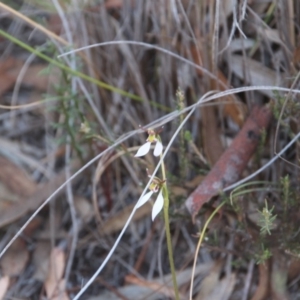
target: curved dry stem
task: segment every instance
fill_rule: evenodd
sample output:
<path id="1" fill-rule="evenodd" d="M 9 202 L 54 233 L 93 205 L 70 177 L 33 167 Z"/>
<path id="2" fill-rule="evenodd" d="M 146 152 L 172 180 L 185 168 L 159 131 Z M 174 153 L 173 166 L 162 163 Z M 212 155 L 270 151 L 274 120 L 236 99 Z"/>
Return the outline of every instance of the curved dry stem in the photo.
<path id="1" fill-rule="evenodd" d="M 0 259 L 7 250 L 28 225 L 47 204 L 65 187 L 67 183 L 71 181 L 81 173 L 104 155 L 131 137 L 138 133 L 142 133 L 144 131 L 142 129 L 138 129 L 128 133 L 116 140 L 114 144 L 108 147 L 107 149 L 96 156 L 87 163 L 76 172 L 53 193 L 41 204 L 31 216 L 18 231 L 11 240 L 4 248 L 0 253 Z M 173 112 L 148 124 L 146 127 L 156 128 L 165 124 L 184 113 L 190 110 L 189 114 L 188 114 L 184 120 L 180 125 L 174 134 L 165 150 L 163 155 L 155 169 L 141 197 L 144 195 L 154 177 L 158 170 L 166 154 L 170 148 L 175 138 L 195 109 L 201 104 L 220 97 L 220 95 L 224 96 L 230 93 L 227 91 L 218 93 L 212 96 L 205 95 L 199 99 L 197 103 L 182 110 Z M 266 167 L 264 166 L 251 175 L 242 180 L 237 183 L 230 186 L 223 190 L 225 191 L 229 190 L 249 180 L 258 174 L 262 171 L 272 163 L 290 147 L 293 145 L 300 136 L 299 132 L 291 141 L 291 142 L 282 149 L 271 161 L 271 163 L 268 163 Z M 246 91 L 254 89 L 250 87 L 241 88 L 230 90 L 231 94 Z M 283 91 L 288 91 L 291 89 L 283 88 L 277 88 Z M 300 93 L 300 90 L 292 90 L 296 93 Z M 275 89 L 272 87 L 265 87 L 265 89 Z M 259 88 L 255 89 L 259 91 Z"/>
<path id="2" fill-rule="evenodd" d="M 197 258 L 199 254 L 200 248 L 203 241 L 206 230 L 209 224 L 215 215 L 221 208 L 226 202 L 227 201 L 223 201 L 213 212 L 205 223 L 201 233 L 199 239 L 195 253 L 194 258 L 193 266 L 192 269 L 191 280 L 190 291 L 189 300 L 192 300 L 193 291 L 194 279 L 196 266 L 197 262 Z"/>
<path id="3" fill-rule="evenodd" d="M 102 218 L 98 207 L 96 191 L 96 185 L 99 181 L 106 168 L 118 158 L 119 158 L 125 154 L 127 154 L 132 152 L 136 152 L 139 148 L 141 146 L 134 146 L 136 147 L 132 147 L 125 149 L 127 150 L 121 150 L 109 158 L 104 161 L 105 157 L 104 155 L 99 161 L 95 172 L 95 173 L 93 181 L 92 192 L 92 198 L 94 209 L 96 215 L 97 221 L 98 219 L 99 224 L 102 224 Z M 154 146 L 150 147 L 154 149 Z"/>

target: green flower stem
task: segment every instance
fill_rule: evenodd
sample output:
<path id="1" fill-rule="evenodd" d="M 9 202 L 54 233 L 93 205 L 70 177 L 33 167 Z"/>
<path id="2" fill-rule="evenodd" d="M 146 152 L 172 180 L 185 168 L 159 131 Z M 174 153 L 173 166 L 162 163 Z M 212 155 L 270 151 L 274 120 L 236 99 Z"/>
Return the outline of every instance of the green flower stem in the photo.
<path id="1" fill-rule="evenodd" d="M 166 182 L 165 182 L 162 187 L 163 191 L 164 203 L 164 212 L 165 226 L 167 243 L 168 253 L 171 272 L 172 276 L 173 286 L 175 294 L 175 299 L 177 300 L 181 299 L 179 297 L 179 292 L 176 278 L 176 274 L 173 255 L 172 245 L 170 229 L 169 218 L 169 203 L 168 190 Z M 166 181 L 166 175 L 164 162 L 163 161 L 161 166 L 162 174 L 162 179 Z"/>

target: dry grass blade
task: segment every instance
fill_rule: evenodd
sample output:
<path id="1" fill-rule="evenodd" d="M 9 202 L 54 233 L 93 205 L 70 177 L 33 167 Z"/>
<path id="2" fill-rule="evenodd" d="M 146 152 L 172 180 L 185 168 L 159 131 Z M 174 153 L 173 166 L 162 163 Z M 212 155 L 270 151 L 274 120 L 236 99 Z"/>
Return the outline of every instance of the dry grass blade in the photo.
<path id="1" fill-rule="evenodd" d="M 188 295 L 204 299 L 297 299 L 300 287 L 297 264 L 289 268 L 283 263 L 300 256 L 299 227 L 299 174 L 300 148 L 299 61 L 298 24 L 300 20 L 300 2 L 291 0 L 265 1 L 252 0 L 176 1 L 58 1 L 18 0 L 1 3 L 0 72 L 0 152 L 6 159 L 0 157 L 0 243 L 2 272 L 15 278 L 2 277 L 0 281 L 7 298 L 34 299 L 44 296 L 50 299 L 78 299 L 84 292 L 86 299 L 142 299 L 175 298 L 168 261 L 167 244 L 173 244 L 175 272 L 180 288 L 180 299 L 188 299 Z M 152 184 L 160 181 L 156 177 L 164 177 L 170 201 L 169 211 L 171 240 L 164 241 L 163 216 L 157 215 L 155 223 L 151 222 L 151 203 L 136 209 L 135 205 Z M 153 156 L 153 149 L 145 157 L 135 158 L 131 155 L 145 143 L 148 128 L 158 130 L 164 151 L 161 159 Z M 222 202 L 222 211 L 209 225 L 205 222 L 215 215 L 209 201 L 213 196 L 216 201 L 220 191 L 225 199 L 229 190 L 232 202 Z M 60 72 L 40 61 L 41 53 L 47 61 L 62 62 Z M 199 250 L 196 274 L 191 278 L 191 262 L 195 256 L 195 249 Z M 183 204 L 190 193 L 187 205 L 194 218 L 193 223 Z M 195 248 L 200 231 L 202 244 Z M 147 178 L 146 168 L 150 170 L 151 178 Z M 188 288 L 195 279 L 194 289 Z M 246 121 L 246 111 L 252 112 Z M 272 268 L 268 265 L 273 254 Z M 40 110 L 34 108 L 44 102 Z"/>

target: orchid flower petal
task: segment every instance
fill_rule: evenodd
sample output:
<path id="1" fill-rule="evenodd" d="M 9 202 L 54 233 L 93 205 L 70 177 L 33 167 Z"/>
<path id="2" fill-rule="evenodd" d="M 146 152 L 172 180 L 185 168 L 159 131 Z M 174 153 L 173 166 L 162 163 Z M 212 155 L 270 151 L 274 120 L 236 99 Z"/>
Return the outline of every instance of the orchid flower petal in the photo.
<path id="1" fill-rule="evenodd" d="M 159 141 L 157 141 L 155 147 L 154 152 L 154 156 L 158 156 L 162 153 L 163 147 L 162 143 Z"/>
<path id="2" fill-rule="evenodd" d="M 162 194 L 162 190 L 161 189 L 156 200 L 153 206 L 152 213 L 152 221 L 154 220 L 156 216 L 157 216 L 162 209 L 164 204 L 164 199 Z"/>
<path id="3" fill-rule="evenodd" d="M 140 198 L 136 205 L 136 208 L 138 208 L 145 204 L 151 197 L 153 193 L 153 191 L 151 191 L 147 193 L 141 198 Z"/>
<path id="4" fill-rule="evenodd" d="M 135 157 L 140 157 L 146 155 L 149 151 L 151 146 L 151 142 L 147 142 L 140 147 L 135 155 Z"/>

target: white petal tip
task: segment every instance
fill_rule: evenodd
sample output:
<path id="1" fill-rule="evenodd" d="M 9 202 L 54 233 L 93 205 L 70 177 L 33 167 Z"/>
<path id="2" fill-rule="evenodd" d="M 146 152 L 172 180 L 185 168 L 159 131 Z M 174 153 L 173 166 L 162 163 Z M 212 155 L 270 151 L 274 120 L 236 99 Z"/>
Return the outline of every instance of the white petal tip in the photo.
<path id="1" fill-rule="evenodd" d="M 140 157 L 145 155 L 149 152 L 151 145 L 151 143 L 149 142 L 147 142 L 140 147 L 135 155 L 135 157 Z"/>
<path id="2" fill-rule="evenodd" d="M 162 191 L 160 191 L 158 196 L 153 206 L 152 213 L 152 221 L 154 221 L 154 220 L 158 214 L 159 214 L 163 207 L 164 203 L 164 199 L 162 193 Z"/>
<path id="3" fill-rule="evenodd" d="M 141 198 L 140 198 L 136 205 L 136 208 L 138 208 L 145 204 L 151 197 L 153 193 L 153 191 L 151 191 L 147 193 Z"/>
<path id="4" fill-rule="evenodd" d="M 154 156 L 158 156 L 162 153 L 163 147 L 162 143 L 159 141 L 157 141 L 155 147 L 154 152 Z"/>

